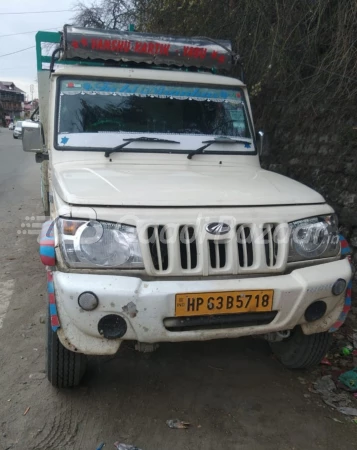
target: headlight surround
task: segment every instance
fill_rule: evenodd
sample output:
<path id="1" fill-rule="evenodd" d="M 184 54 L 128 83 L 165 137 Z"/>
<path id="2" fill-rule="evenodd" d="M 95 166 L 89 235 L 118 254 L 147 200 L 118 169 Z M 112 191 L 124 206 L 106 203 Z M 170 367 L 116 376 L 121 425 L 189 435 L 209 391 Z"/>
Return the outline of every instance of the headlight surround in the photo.
<path id="1" fill-rule="evenodd" d="M 321 216 L 304 219 L 290 223 L 290 245 L 288 262 L 292 262 L 317 259 L 323 258 L 334 257 L 338 255 L 340 251 L 340 246 L 337 215 L 333 214 L 331 215 Z"/>
<path id="2" fill-rule="evenodd" d="M 65 261 L 70 267 L 81 268 L 94 268 L 143 269 L 144 267 L 137 231 L 135 227 L 116 223 L 92 220 L 69 220 L 65 218 L 58 218 L 57 225 L 60 245 Z"/>

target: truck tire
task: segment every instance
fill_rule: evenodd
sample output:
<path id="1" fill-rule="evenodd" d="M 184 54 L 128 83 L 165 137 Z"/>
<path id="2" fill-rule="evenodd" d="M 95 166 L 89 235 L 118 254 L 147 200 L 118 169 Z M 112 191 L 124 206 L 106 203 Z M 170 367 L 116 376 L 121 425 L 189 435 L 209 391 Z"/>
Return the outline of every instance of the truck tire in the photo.
<path id="1" fill-rule="evenodd" d="M 284 366 L 290 369 L 308 369 L 320 363 L 328 351 L 331 344 L 332 338 L 331 334 L 327 332 L 313 334 L 311 335 L 304 335 L 300 327 L 293 330 L 289 338 L 282 340 L 284 341 L 270 343 L 270 346 L 273 352 Z"/>
<path id="2" fill-rule="evenodd" d="M 49 191 L 48 168 L 48 161 L 43 161 L 41 164 L 41 196 L 44 214 L 45 216 L 49 216 L 50 214 Z"/>
<path id="3" fill-rule="evenodd" d="M 46 361 L 46 366 L 47 378 L 54 387 L 59 388 L 71 388 L 79 385 L 86 369 L 86 358 L 83 354 L 72 352 L 65 348 L 61 343 L 57 335 L 57 333 L 52 330 L 49 317 L 47 317 L 47 338 Z"/>

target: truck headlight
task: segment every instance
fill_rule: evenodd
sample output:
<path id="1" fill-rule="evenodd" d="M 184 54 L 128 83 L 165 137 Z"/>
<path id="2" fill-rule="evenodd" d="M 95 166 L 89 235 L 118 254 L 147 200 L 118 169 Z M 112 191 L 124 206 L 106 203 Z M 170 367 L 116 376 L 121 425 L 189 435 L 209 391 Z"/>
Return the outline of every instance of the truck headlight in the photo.
<path id="1" fill-rule="evenodd" d="M 309 218 L 293 222 L 289 224 L 290 228 L 290 241 L 289 262 L 308 260 L 321 258 L 334 257 L 338 255 L 340 251 L 340 246 L 338 228 L 338 223 L 336 215 L 332 215 Z"/>
<path id="2" fill-rule="evenodd" d="M 109 268 L 132 269 L 136 268 L 139 269 L 144 267 L 136 228 L 131 226 L 109 222 L 90 220 L 70 220 L 63 218 L 59 218 L 57 222 L 60 246 L 66 262 L 70 267 L 85 268 L 98 267 Z"/>

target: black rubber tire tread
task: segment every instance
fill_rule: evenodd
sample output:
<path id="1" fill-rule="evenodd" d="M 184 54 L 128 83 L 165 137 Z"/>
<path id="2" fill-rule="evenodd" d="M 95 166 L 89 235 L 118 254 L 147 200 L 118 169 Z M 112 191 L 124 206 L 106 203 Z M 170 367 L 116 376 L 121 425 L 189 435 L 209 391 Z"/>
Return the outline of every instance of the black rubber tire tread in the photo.
<path id="1" fill-rule="evenodd" d="M 50 212 L 49 193 L 49 188 L 48 169 L 48 165 L 49 167 L 48 161 L 43 161 L 41 164 L 41 194 L 43 207 L 44 215 L 46 216 L 50 216 Z"/>
<path id="2" fill-rule="evenodd" d="M 47 319 L 47 334 L 46 369 L 48 379 L 54 387 L 61 388 L 69 388 L 78 386 L 85 372 L 86 366 L 86 357 L 82 354 L 70 351 L 63 346 L 58 338 L 57 333 L 52 330 L 50 323 L 49 316 Z"/>
<path id="3" fill-rule="evenodd" d="M 291 336 L 283 341 L 270 343 L 271 348 L 273 352 L 284 366 L 290 369 L 308 369 L 320 363 L 328 351 L 332 341 L 332 336 L 329 332 L 318 333 L 310 335 L 304 335 L 300 327 L 298 327 L 292 331 Z"/>

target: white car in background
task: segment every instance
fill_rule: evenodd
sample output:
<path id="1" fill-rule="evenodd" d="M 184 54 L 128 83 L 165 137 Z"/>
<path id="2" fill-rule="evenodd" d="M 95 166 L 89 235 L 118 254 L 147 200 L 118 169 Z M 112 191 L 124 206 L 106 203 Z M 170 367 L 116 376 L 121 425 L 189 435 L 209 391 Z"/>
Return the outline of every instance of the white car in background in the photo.
<path id="1" fill-rule="evenodd" d="M 22 138 L 22 121 L 17 121 L 13 133 L 14 140 L 15 139 Z"/>
<path id="2" fill-rule="evenodd" d="M 14 130 L 14 126 L 15 127 L 13 122 L 11 122 L 8 127 L 9 130 Z"/>

